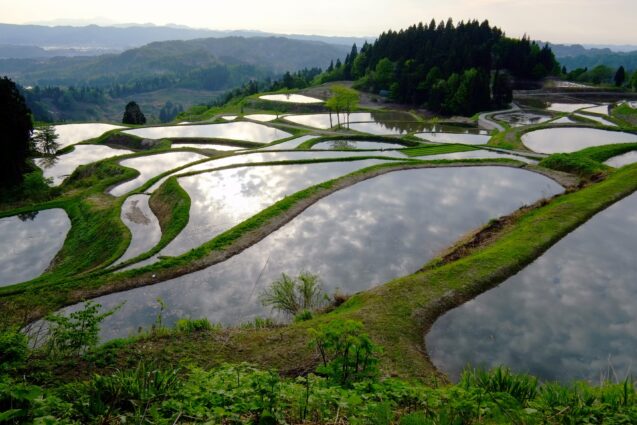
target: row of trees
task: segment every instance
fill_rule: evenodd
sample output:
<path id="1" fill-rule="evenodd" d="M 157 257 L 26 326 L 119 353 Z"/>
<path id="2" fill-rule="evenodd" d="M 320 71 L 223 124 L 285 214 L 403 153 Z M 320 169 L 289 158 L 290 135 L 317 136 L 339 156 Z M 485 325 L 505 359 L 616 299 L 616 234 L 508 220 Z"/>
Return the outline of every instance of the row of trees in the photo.
<path id="1" fill-rule="evenodd" d="M 588 68 L 577 68 L 569 72 L 563 67 L 562 72 L 563 76 L 569 81 L 593 84 L 612 84 L 618 87 L 627 87 L 637 91 L 637 70 L 630 73 L 622 65 L 615 69 L 605 65 L 599 65 L 589 70 Z"/>
<path id="2" fill-rule="evenodd" d="M 391 31 L 382 34 L 374 44 L 365 43 L 359 51 L 355 45 L 343 62 L 332 63 L 325 73 L 317 79 L 318 83 L 340 80 L 357 80 L 360 87 L 378 93 L 389 95 L 392 100 L 415 105 L 425 105 L 436 112 L 470 114 L 492 107 L 502 106 L 511 96 L 513 80 L 537 80 L 561 71 L 548 44 L 542 47 L 526 37 L 515 39 L 505 37 L 501 30 L 490 26 L 488 22 L 468 21 L 456 25 L 450 20 L 438 23 L 432 20 L 429 25 L 420 24 L 398 32 Z"/>

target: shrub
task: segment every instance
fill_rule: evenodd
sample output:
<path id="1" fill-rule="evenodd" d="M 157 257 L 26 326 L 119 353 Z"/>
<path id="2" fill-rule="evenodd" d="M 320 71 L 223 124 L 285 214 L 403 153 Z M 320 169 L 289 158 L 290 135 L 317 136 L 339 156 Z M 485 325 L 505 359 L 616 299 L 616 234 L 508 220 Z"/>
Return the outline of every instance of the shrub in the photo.
<path id="1" fill-rule="evenodd" d="M 321 357 L 322 363 L 316 371 L 326 375 L 330 379 L 340 385 L 347 386 L 354 382 L 366 379 L 375 379 L 378 374 L 376 353 L 380 350 L 374 345 L 368 335 L 361 332 L 363 327 L 362 323 L 351 320 L 335 320 L 318 328 L 309 330 L 312 337 L 311 344 L 315 346 Z"/>
<path id="2" fill-rule="evenodd" d="M 99 312 L 101 305 L 90 301 L 85 304 L 83 309 L 72 313 L 68 316 L 57 314 L 52 314 L 46 317 L 49 326 L 47 338 L 46 349 L 49 355 L 59 356 L 76 355 L 84 354 L 96 347 L 99 339 L 100 323 L 107 317 L 115 313 L 121 306 L 121 305 L 112 310 L 102 313 Z"/>
<path id="3" fill-rule="evenodd" d="M 220 326 L 213 326 L 207 318 L 202 318 L 200 319 L 181 319 L 177 321 L 176 326 L 177 331 L 181 332 L 188 333 L 203 331 L 209 331 L 219 327 Z"/>
<path id="4" fill-rule="evenodd" d="M 310 311 L 315 311 L 326 304 L 328 298 L 321 288 L 319 276 L 302 271 L 295 279 L 283 273 L 281 278 L 271 283 L 270 287 L 261 293 L 260 298 L 263 305 L 279 311 L 291 316 L 295 316 L 305 310 Z"/>
<path id="5" fill-rule="evenodd" d="M 19 367 L 26 361 L 29 352 L 27 336 L 18 331 L 12 330 L 0 333 L 0 372 Z"/>

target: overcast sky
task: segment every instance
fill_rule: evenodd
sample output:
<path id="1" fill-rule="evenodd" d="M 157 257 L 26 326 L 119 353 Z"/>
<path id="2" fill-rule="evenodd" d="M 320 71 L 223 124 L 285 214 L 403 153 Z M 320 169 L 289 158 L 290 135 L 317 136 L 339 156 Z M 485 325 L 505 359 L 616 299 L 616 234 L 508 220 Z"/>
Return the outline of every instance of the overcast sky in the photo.
<path id="1" fill-rule="evenodd" d="M 176 24 L 221 30 L 236 29 L 262 30 L 267 32 L 358 36 L 377 35 L 387 29 L 399 29 L 421 21 L 428 22 L 433 18 L 439 20 L 451 17 L 456 21 L 464 19 L 488 19 L 511 36 L 529 34 L 532 38 L 562 43 L 637 44 L 637 0 L 370 0 L 181 0 L 177 1 L 153 0 L 0 0 L 0 23 L 26 23 L 55 21 L 79 24 L 137 23 Z"/>

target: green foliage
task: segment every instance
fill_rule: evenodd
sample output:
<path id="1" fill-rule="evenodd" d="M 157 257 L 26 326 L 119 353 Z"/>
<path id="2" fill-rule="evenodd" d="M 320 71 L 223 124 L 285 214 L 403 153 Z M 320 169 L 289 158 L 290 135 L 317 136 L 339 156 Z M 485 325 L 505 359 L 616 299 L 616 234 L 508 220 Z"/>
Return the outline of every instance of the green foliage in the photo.
<path id="1" fill-rule="evenodd" d="M 176 329 L 178 332 L 189 333 L 205 331 L 210 331 L 218 328 L 221 326 L 213 326 L 207 318 L 202 318 L 200 319 L 181 319 L 177 321 L 176 325 Z"/>
<path id="2" fill-rule="evenodd" d="M 293 278 L 284 273 L 281 276 L 281 278 L 271 283 L 269 287 L 261 293 L 260 297 L 261 303 L 265 306 L 289 315 L 294 316 L 305 311 L 315 311 L 324 306 L 327 300 L 327 296 L 321 288 L 319 276 L 306 272 L 302 272 L 297 277 Z"/>
<path id="3" fill-rule="evenodd" d="M 626 72 L 624 67 L 620 66 L 617 70 L 614 76 L 614 82 L 616 87 L 621 87 L 624 83 L 626 80 Z"/>
<path id="4" fill-rule="evenodd" d="M 376 382 L 367 380 L 344 387 L 312 374 L 295 378 L 282 378 L 274 371 L 264 371 L 247 364 L 226 365 L 207 371 L 195 367 L 182 374 L 176 369 L 163 369 L 141 362 L 132 370 L 116 372 L 110 375 L 94 375 L 89 381 L 73 383 L 51 389 L 16 382 L 5 376 L 0 379 L 0 421 L 14 420 L 19 423 L 150 423 L 155 424 L 198 423 L 272 424 L 279 423 L 345 424 L 404 425 L 465 424 L 578 424 L 583 423 L 628 424 L 637 421 L 637 398 L 632 381 L 595 387 L 582 383 L 566 386 L 558 384 L 537 385 L 532 378 L 516 376 L 497 369 L 476 376 L 475 371 L 467 372 L 471 377 L 462 376 L 460 384 L 433 388 L 392 378 Z"/>
<path id="5" fill-rule="evenodd" d="M 142 125 L 146 123 L 146 118 L 142 112 L 139 106 L 136 102 L 132 101 L 126 105 L 124 114 L 122 120 L 122 124 Z"/>
<path id="6" fill-rule="evenodd" d="M 494 105 L 506 104 L 513 91 L 506 75 L 510 75 L 516 79 L 539 80 L 560 70 L 549 45 L 540 46 L 526 37 L 518 40 L 505 37 L 501 30 L 490 26 L 488 22 L 468 21 L 455 25 L 451 20 L 437 24 L 433 19 L 429 25 L 417 24 L 399 32 L 391 31 L 384 33 L 372 44 L 365 44 L 353 61 L 351 77 L 360 79 L 357 84 L 376 93 L 389 90 L 393 100 L 418 106 L 425 105 L 434 112 L 471 115 L 477 111 L 487 109 Z M 332 80 L 335 74 L 347 79 L 348 69 L 347 62 L 340 67 L 338 65 L 321 81 Z M 490 76 L 493 70 L 498 75 L 491 86 Z M 495 97 L 491 102 L 492 91 Z"/>
<path id="7" fill-rule="evenodd" d="M 26 360 L 29 353 L 28 342 L 26 335 L 16 330 L 9 330 L 0 332 L 0 373 L 11 369 L 21 367 Z"/>
<path id="8" fill-rule="evenodd" d="M 46 339 L 46 344 L 44 349 L 49 356 L 60 357 L 84 354 L 94 349 L 97 345 L 99 338 L 100 323 L 107 317 L 113 314 L 120 307 L 101 313 L 100 312 L 101 305 L 88 301 L 85 305 L 83 309 L 71 313 L 67 316 L 60 314 L 51 314 L 46 317 L 48 332 Z"/>
<path id="9" fill-rule="evenodd" d="M 368 335 L 362 332 L 363 326 L 360 322 L 349 320 L 334 320 L 316 329 L 309 329 L 312 339 L 311 344 L 316 347 L 322 362 L 317 371 L 326 375 L 332 381 L 340 385 L 347 386 L 355 382 L 376 377 L 378 373 L 376 365 L 378 361 L 375 355 L 379 350 L 372 342 Z"/>
<path id="10" fill-rule="evenodd" d="M 340 124 L 340 113 L 345 113 L 349 116 L 350 113 L 357 108 L 359 101 L 359 95 L 357 91 L 341 85 L 333 85 L 330 89 L 333 95 L 325 102 L 325 106 L 336 113 L 339 126 Z"/>
<path id="11" fill-rule="evenodd" d="M 27 162 L 27 157 L 32 150 L 31 137 L 33 126 L 31 119 L 31 111 L 27 106 L 24 98 L 20 93 L 15 83 L 6 77 L 2 77 L 0 81 L 0 133 L 0 147 L 2 151 L 0 158 L 0 189 L 6 189 L 14 187 L 22 182 L 22 177 L 29 169 Z"/>
<path id="12" fill-rule="evenodd" d="M 537 378 L 527 375 L 518 375 L 512 374 L 510 370 L 506 368 L 497 368 L 492 371 L 488 371 L 477 369 L 469 369 L 464 371 L 458 385 L 466 389 L 476 388 L 480 388 L 492 393 L 507 393 L 521 403 L 525 403 L 530 400 L 534 399 L 537 395 L 538 387 L 538 382 Z"/>
<path id="13" fill-rule="evenodd" d="M 560 153 L 558 154 L 554 154 L 542 160 L 539 165 L 543 167 L 565 172 L 579 175 L 579 176 L 593 179 L 597 179 L 603 175 L 608 168 L 598 162 L 586 157 L 570 154 Z"/>
<path id="14" fill-rule="evenodd" d="M 46 125 L 37 129 L 32 138 L 32 141 L 39 151 L 45 154 L 50 156 L 56 153 L 60 146 L 57 142 L 58 136 L 56 132 L 54 127 L 50 125 Z"/>

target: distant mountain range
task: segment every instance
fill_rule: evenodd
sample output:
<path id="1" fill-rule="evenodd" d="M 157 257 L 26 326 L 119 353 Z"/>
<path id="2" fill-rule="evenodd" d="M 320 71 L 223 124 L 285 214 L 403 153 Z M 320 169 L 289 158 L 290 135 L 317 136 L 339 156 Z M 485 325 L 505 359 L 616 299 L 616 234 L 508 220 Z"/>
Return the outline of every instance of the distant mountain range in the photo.
<path id="1" fill-rule="evenodd" d="M 351 48 L 345 45 L 327 44 L 322 42 L 296 40 L 280 37 L 228 37 L 175 41 L 155 42 L 117 54 L 111 54 L 89 57 L 59 57 L 47 59 L 0 59 L 0 75 L 6 75 L 24 85 L 88 85 L 96 87 L 106 87 L 116 84 L 124 84 L 133 81 L 162 78 L 183 85 L 186 80 L 192 79 L 191 88 L 196 88 L 196 82 L 205 80 L 212 69 L 217 74 L 209 76 L 218 83 L 211 89 L 217 90 L 225 89 L 252 78 L 261 78 L 269 75 L 273 76 L 284 72 L 316 67 L 326 68 L 332 60 L 342 59 Z M 228 75 L 228 84 L 223 84 L 219 73 L 221 67 L 225 67 L 224 75 L 241 72 L 241 79 L 236 75 Z"/>
<path id="2" fill-rule="evenodd" d="M 366 41 L 373 41 L 374 37 L 363 38 L 349 37 L 334 37 L 311 35 L 285 35 L 254 31 L 222 31 L 174 26 L 99 26 L 95 25 L 81 26 L 55 26 L 0 24 L 0 58 L 39 58 L 56 56 L 71 56 L 117 52 L 145 45 L 153 42 L 175 40 L 190 40 L 202 38 L 251 37 L 270 37 L 274 36 L 306 41 L 317 41 L 329 44 L 351 47 L 355 42 L 360 46 Z"/>
<path id="3" fill-rule="evenodd" d="M 578 68 L 593 68 L 599 65 L 605 65 L 615 69 L 622 65 L 629 70 L 637 70 L 637 47 L 632 51 L 615 51 L 608 47 L 602 47 L 588 48 L 581 45 L 571 45 L 549 44 L 561 65 L 565 66 L 569 71 Z M 631 46 L 621 46 L 626 49 Z"/>

